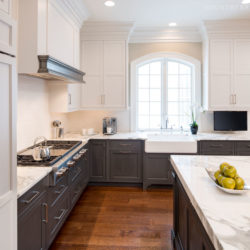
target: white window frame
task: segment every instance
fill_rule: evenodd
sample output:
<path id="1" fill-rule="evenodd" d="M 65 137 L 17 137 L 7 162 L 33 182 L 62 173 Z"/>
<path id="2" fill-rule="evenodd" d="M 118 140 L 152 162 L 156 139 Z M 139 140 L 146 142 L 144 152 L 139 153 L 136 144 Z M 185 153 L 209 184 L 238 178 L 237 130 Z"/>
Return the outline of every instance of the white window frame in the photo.
<path id="1" fill-rule="evenodd" d="M 173 52 L 160 52 L 156 53 L 153 53 L 139 58 L 131 62 L 130 71 L 130 102 L 131 106 L 130 115 L 130 131 L 138 131 L 137 116 L 137 101 L 136 99 L 138 95 L 137 67 L 138 65 L 143 64 L 148 62 L 149 63 L 155 60 L 163 60 L 167 59 L 188 65 L 192 67 L 192 73 L 193 71 L 192 80 L 192 104 L 197 106 L 201 106 L 201 65 L 200 61 L 190 56 L 184 54 Z M 166 70 L 164 70 L 165 74 L 164 72 L 162 79 L 162 102 L 166 102 L 166 100 L 163 100 L 164 96 L 164 92 L 166 91 L 164 81 L 165 83 L 167 79 Z M 163 109 L 162 116 L 166 116 L 166 107 L 162 106 Z M 164 119 L 162 119 L 162 123 L 164 123 Z M 164 127 L 164 124 L 161 126 Z"/>

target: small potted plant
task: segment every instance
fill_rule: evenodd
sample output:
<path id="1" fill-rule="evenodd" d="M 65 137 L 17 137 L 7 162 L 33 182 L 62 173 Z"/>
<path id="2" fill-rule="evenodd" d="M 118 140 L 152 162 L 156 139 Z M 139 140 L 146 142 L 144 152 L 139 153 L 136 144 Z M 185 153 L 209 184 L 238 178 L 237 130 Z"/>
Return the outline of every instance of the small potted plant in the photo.
<path id="1" fill-rule="evenodd" d="M 193 109 L 192 111 L 192 123 L 190 125 L 191 133 L 195 135 L 197 134 L 198 130 L 198 125 L 195 119 Z"/>

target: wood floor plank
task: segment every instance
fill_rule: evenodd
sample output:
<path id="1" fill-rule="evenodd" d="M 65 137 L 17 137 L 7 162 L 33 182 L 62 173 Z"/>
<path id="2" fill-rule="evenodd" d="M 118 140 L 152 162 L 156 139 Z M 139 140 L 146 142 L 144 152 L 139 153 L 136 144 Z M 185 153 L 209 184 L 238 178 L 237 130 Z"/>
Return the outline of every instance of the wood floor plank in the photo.
<path id="1" fill-rule="evenodd" d="M 171 189 L 152 189 L 144 193 L 141 188 L 131 187 L 110 187 L 92 186 L 87 188 L 74 209 L 52 245 L 50 250 L 145 250 L 166 250 L 171 249 L 170 231 L 172 227 L 173 215 L 173 193 Z"/>

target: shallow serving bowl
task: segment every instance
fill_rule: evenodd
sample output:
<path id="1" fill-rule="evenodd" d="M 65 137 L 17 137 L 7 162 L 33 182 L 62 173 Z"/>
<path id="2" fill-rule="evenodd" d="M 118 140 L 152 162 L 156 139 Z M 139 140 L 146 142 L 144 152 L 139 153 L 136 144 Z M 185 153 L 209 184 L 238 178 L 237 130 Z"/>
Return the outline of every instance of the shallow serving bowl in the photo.
<path id="1" fill-rule="evenodd" d="M 214 173 L 215 173 L 217 169 L 216 170 L 212 168 L 206 168 L 206 170 L 209 176 L 213 181 L 215 183 L 216 187 L 223 191 L 227 193 L 234 194 L 243 194 L 250 190 L 250 186 L 247 186 L 245 182 L 245 185 L 243 190 L 239 190 L 231 189 L 224 188 L 217 184 L 216 178 L 214 177 Z"/>

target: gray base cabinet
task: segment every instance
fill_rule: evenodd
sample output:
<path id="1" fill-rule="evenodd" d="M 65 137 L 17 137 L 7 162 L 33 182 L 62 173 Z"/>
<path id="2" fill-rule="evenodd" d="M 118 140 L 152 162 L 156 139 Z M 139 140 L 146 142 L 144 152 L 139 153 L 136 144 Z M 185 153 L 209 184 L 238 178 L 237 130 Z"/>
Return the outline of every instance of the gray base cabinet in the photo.
<path id="1" fill-rule="evenodd" d="M 90 147 L 90 164 L 91 168 L 90 175 L 90 181 L 95 182 L 101 181 L 105 181 L 106 179 L 106 153 L 107 155 L 106 146 L 106 141 L 104 140 L 91 140 Z"/>
<path id="2" fill-rule="evenodd" d="M 141 154 L 135 151 L 129 151 L 111 150 L 109 155 L 110 163 L 110 181 L 119 182 L 137 182 L 135 183 L 141 182 L 142 179 L 142 175 L 141 170 L 142 172 L 141 163 Z"/>
<path id="3" fill-rule="evenodd" d="M 236 155 L 249 156 L 250 154 L 250 141 L 200 141 L 198 145 L 199 145 L 199 154 L 204 155 Z"/>
<path id="4" fill-rule="evenodd" d="M 46 203 L 46 194 L 44 193 L 23 215 L 18 218 L 18 248 L 19 250 L 36 249 L 40 250 L 41 249 L 46 249 L 46 229 L 47 225 L 46 220 L 46 208 L 47 210 Z"/>
<path id="5" fill-rule="evenodd" d="M 88 152 L 75 166 L 69 169 L 69 171 L 58 180 L 55 186 L 49 186 L 49 180 L 51 176 L 47 176 L 18 199 L 18 250 L 35 250 L 48 249 L 57 235 L 65 221 L 86 187 L 89 180 L 89 173 Z"/>
<path id="6" fill-rule="evenodd" d="M 173 171 L 174 181 L 174 222 L 173 229 L 171 233 L 171 237 L 173 246 L 173 249 L 179 250 L 194 249 L 212 250 L 215 249 L 200 220 L 180 181 Z"/>
<path id="7" fill-rule="evenodd" d="M 156 184 L 165 185 L 172 185 L 173 181 L 171 173 L 172 167 L 171 168 L 170 158 L 170 154 L 159 154 L 151 153 L 153 154 L 148 153 L 150 154 L 144 154 L 143 179 L 143 190 L 147 189 L 150 185 Z"/>
<path id="8" fill-rule="evenodd" d="M 98 182 L 111 183 L 142 183 L 142 158 L 143 142 L 139 140 L 91 140 L 90 145 L 90 164 L 91 174 L 90 181 L 94 183 Z"/>

